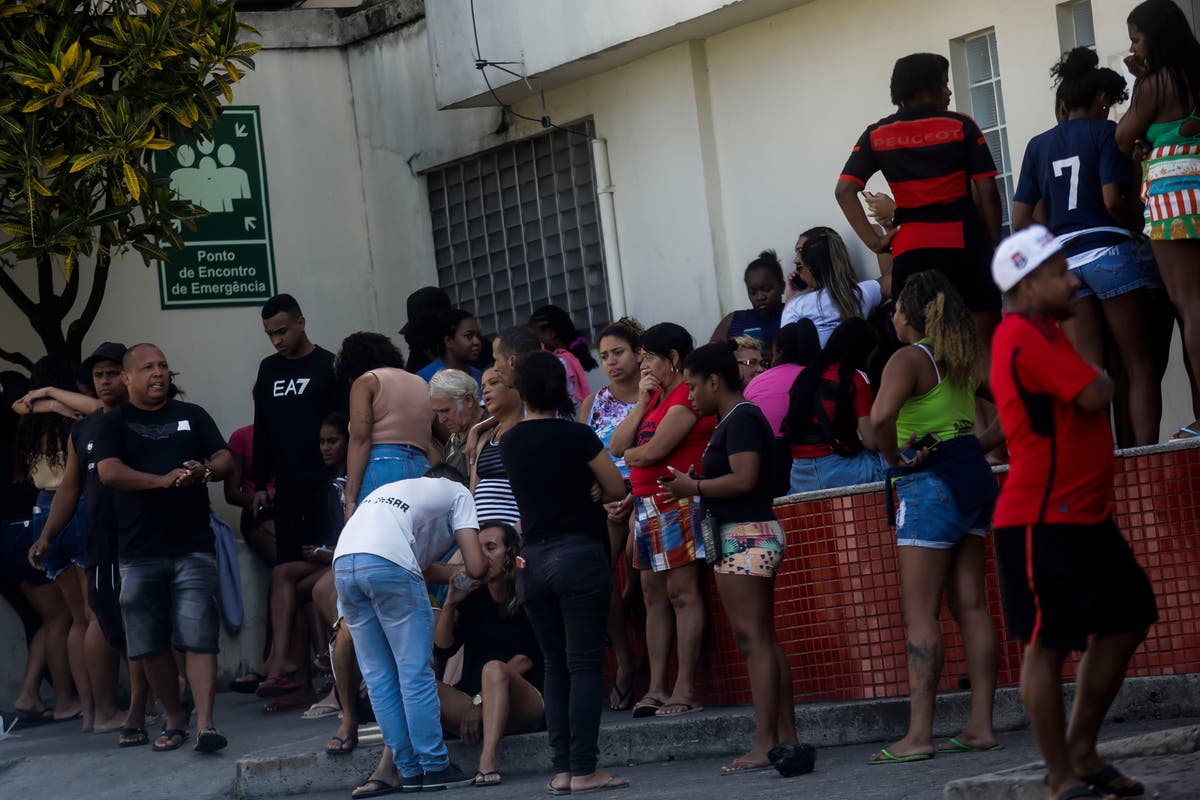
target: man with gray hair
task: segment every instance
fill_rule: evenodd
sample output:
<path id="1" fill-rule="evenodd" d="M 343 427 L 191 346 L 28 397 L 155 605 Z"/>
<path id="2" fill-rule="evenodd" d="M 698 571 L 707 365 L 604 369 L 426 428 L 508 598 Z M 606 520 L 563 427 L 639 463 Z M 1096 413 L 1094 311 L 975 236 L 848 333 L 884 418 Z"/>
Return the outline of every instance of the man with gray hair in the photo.
<path id="1" fill-rule="evenodd" d="M 447 431 L 448 436 L 442 447 L 442 460 L 465 475 L 469 475 L 466 454 L 466 439 L 471 428 L 486 417 L 486 412 L 481 405 L 479 386 L 470 374 L 455 369 L 443 369 L 434 374 L 429 383 L 429 394 L 433 411 L 439 426 Z"/>

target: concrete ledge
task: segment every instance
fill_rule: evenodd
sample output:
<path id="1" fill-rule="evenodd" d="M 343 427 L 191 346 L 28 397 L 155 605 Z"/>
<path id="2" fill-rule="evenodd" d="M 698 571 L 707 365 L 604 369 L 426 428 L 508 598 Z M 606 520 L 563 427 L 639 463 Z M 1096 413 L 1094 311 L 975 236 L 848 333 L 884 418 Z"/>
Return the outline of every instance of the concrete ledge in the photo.
<path id="1" fill-rule="evenodd" d="M 600 767 L 613 767 L 722 756 L 744 749 L 754 736 L 754 717 L 749 707 L 725 707 L 673 719 L 633 720 L 629 715 L 606 712 L 600 738 Z M 237 764 L 233 796 L 246 799 L 346 789 L 374 770 L 379 754 L 378 737 L 365 738 L 351 756 L 329 757 L 322 751 L 328 736 L 320 736 L 286 748 L 291 752 L 265 751 L 241 759 Z M 907 697 L 845 703 L 806 704 L 796 707 L 798 738 L 820 747 L 881 741 L 902 737 L 909 721 Z M 1125 684 L 1108 718 L 1115 720 L 1173 719 L 1183 716 L 1200 716 L 1200 675 L 1130 679 Z M 545 773 L 551 769 L 545 732 L 504 738 L 499 752 L 504 774 Z M 935 734 L 942 738 L 957 734 L 968 713 L 969 693 L 957 692 L 939 696 Z M 997 731 L 1015 730 L 1027 725 L 1017 688 L 998 690 L 994 709 Z M 452 740 L 449 744 L 451 758 L 465 770 L 474 769 L 479 751 Z M 1169 736 L 1161 747 L 1178 747 Z M 1073 685 L 1067 688 L 1068 703 L 1073 697 Z"/>
<path id="2" fill-rule="evenodd" d="M 425 17 L 424 0 L 381 0 L 351 9 L 310 8 L 238 13 L 239 20 L 255 28 L 260 34 L 260 42 L 264 50 L 345 47 L 354 43 L 418 21 Z"/>
<path id="3" fill-rule="evenodd" d="M 1097 749 L 1106 761 L 1124 761 L 1126 771 L 1146 784 L 1146 796 L 1169 800 L 1195 797 L 1200 780 L 1200 724 L 1132 737 L 1104 744 Z M 1019 800 L 1041 798 L 1046 794 L 1043 779 L 1045 766 L 1042 762 L 1033 762 L 1008 770 L 950 782 L 944 788 L 944 800 Z"/>

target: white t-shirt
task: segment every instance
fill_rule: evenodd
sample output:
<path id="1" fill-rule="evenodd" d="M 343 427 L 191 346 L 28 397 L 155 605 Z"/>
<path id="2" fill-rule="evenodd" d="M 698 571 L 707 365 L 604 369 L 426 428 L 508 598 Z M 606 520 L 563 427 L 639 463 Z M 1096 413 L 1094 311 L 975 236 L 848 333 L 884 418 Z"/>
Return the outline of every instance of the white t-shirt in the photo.
<path id="1" fill-rule="evenodd" d="M 365 497 L 342 530 L 334 554 L 334 560 L 348 554 L 372 554 L 388 560 L 409 571 L 420 575 L 451 548 L 456 530 L 479 528 L 476 510 L 470 491 L 463 485 L 449 479 L 421 477 L 385 484 Z"/>
<path id="2" fill-rule="evenodd" d="M 782 313 L 780 327 L 807 318 L 813 321 L 817 329 L 820 345 L 824 347 L 833 330 L 841 323 L 842 319 L 835 304 L 831 300 L 826 290 L 805 292 L 795 297 L 786 304 Z M 882 293 L 879 281 L 872 279 L 857 284 L 861 291 L 861 311 L 864 319 L 882 303 Z"/>

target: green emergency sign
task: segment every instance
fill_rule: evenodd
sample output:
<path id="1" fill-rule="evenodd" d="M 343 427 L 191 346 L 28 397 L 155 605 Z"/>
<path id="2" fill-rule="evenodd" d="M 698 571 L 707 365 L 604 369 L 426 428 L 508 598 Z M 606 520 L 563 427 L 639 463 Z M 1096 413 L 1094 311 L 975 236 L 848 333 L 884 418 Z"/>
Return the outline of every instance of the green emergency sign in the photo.
<path id="1" fill-rule="evenodd" d="M 276 293 L 276 284 L 263 144 L 258 106 L 226 106 L 214 124 L 211 140 L 184 135 L 175 138 L 176 148 L 154 154 L 154 171 L 165 175 L 179 197 L 205 209 L 209 214 L 195 221 L 196 231 L 175 222 L 184 244 L 183 248 L 166 248 L 171 258 L 158 264 L 161 306 L 165 309 L 222 306 L 259 305 Z"/>

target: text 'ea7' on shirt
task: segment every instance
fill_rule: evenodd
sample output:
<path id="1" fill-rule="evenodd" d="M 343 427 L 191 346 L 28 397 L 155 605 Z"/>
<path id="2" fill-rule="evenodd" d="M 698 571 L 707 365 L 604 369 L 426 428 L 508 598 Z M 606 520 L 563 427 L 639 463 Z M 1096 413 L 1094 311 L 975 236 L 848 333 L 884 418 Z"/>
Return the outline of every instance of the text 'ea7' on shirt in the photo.
<path id="1" fill-rule="evenodd" d="M 966 243 L 965 224 L 979 224 L 971 193 L 971 181 L 995 176 L 997 171 L 985 138 L 975 121 L 968 116 L 927 106 L 906 107 L 868 127 L 859 139 L 840 177 L 863 187 L 874 174 L 881 171 L 887 180 L 896 202 L 895 222 L 901 227 L 892 244 L 893 256 L 915 249 L 962 249 Z"/>
<path id="2" fill-rule="evenodd" d="M 449 479 L 421 477 L 388 483 L 371 492 L 358 506 L 343 528 L 334 553 L 334 559 L 351 554 L 371 554 L 387 560 L 419 576 L 451 548 L 456 530 L 479 529 L 476 508 L 467 487 Z"/>
<path id="3" fill-rule="evenodd" d="M 1091 525 L 1108 518 L 1112 503 L 1114 462 L 1113 443 L 1108 412 L 1088 412 L 1075 405 L 1075 398 L 1099 376 L 1097 370 L 1085 362 L 1053 320 L 1009 313 L 994 334 L 990 382 L 1010 455 L 1010 468 L 993 516 L 996 528 L 1049 524 Z"/>
<path id="4" fill-rule="evenodd" d="M 347 408 L 348 387 L 339 384 L 334 376 L 334 355 L 318 346 L 308 355 L 298 359 L 287 359 L 277 353 L 262 359 L 253 391 L 254 408 L 253 479 L 256 489 L 265 490 L 272 477 L 277 485 L 290 486 L 324 483 L 326 474 L 319 446 L 321 423 L 330 412 Z"/>
<path id="5" fill-rule="evenodd" d="M 216 425 L 205 410 L 196 405 L 169 399 L 160 409 L 142 410 L 128 401 L 100 418 L 96 436 L 95 460 L 97 464 L 111 458 L 119 459 L 129 469 L 153 475 L 165 475 L 190 460 L 203 462 L 227 446 Z M 209 497 L 207 484 L 199 483 L 186 487 L 114 492 L 119 556 L 122 561 L 139 557 L 176 557 L 195 552 L 214 552 L 214 543 L 209 521 Z"/>

